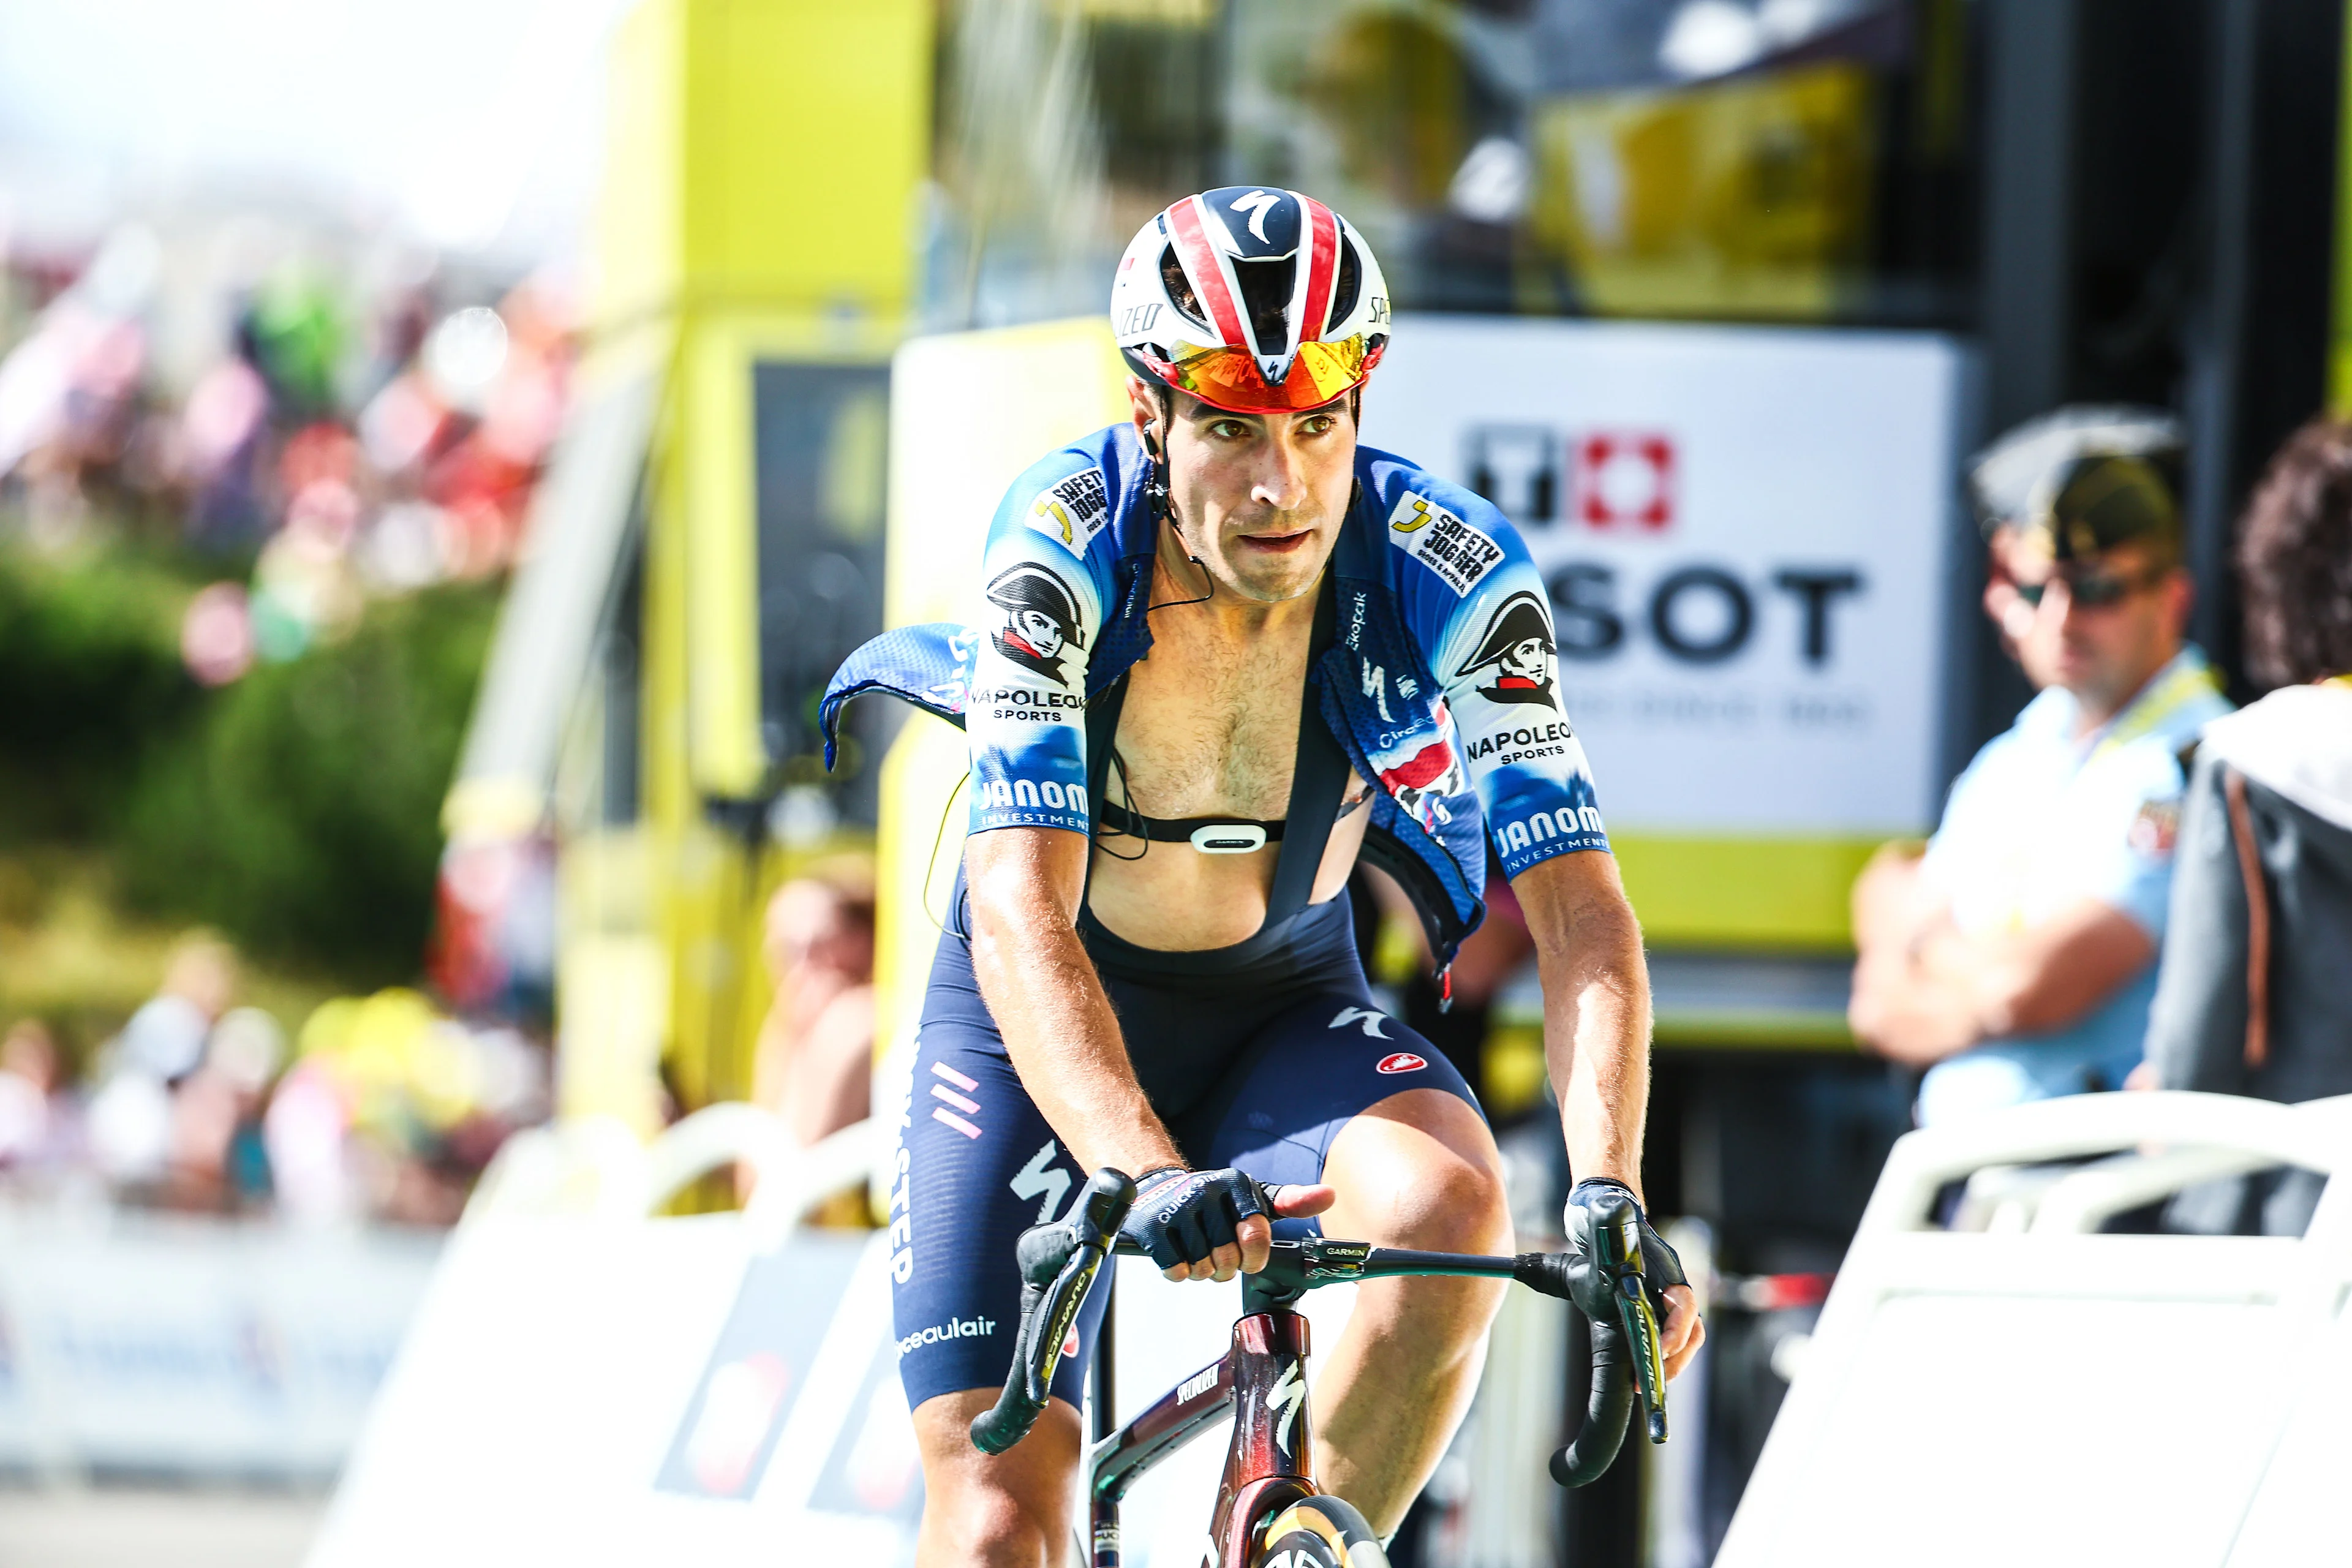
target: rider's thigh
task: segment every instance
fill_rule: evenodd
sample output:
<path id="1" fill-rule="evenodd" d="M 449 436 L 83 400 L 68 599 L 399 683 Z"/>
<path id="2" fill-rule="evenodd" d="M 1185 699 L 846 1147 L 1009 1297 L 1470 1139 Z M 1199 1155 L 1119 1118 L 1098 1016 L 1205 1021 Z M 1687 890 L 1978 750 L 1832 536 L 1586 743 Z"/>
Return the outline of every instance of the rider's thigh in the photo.
<path id="1" fill-rule="evenodd" d="M 969 1441 L 970 1421 L 994 1404 L 997 1390 L 975 1389 L 935 1396 L 917 1406 L 914 1422 L 924 1473 L 926 1492 L 918 1567 L 1055 1568 L 1068 1562 L 1073 1533 L 1073 1479 L 1080 1451 L 1080 1417 L 1067 1403 L 1053 1399 L 1027 1436 L 1002 1456 L 982 1455 Z"/>
<path id="2" fill-rule="evenodd" d="M 1499 1155 L 1471 1089 L 1444 1055 L 1398 1019 L 1369 1006 L 1369 998 L 1334 994 L 1313 996 L 1268 1023 L 1249 1044 L 1223 1083 L 1203 1101 L 1200 1119 L 1176 1129 L 1195 1162 L 1242 1168 L 1269 1185 L 1330 1181 L 1339 1190 L 1339 1205 L 1317 1220 L 1278 1222 L 1277 1235 L 1318 1234 L 1432 1248 L 1466 1250 L 1508 1230 Z"/>
<path id="3" fill-rule="evenodd" d="M 1500 1156 L 1486 1120 L 1463 1100 L 1434 1089 L 1411 1089 L 1369 1105 L 1337 1131 L 1326 1156 L 1321 1178 L 1334 1188 L 1337 1199 L 1323 1217 L 1327 1234 L 1427 1250 L 1507 1253 L 1514 1246 Z"/>
<path id="4" fill-rule="evenodd" d="M 893 1308 L 901 1379 L 912 1405 L 961 1390 L 1001 1387 L 1015 1351 L 1021 1288 L 1014 1247 L 1024 1228 L 1061 1217 L 1085 1183 L 1085 1174 L 1029 1099 L 986 1018 L 955 1017 L 935 993 L 919 1039 L 889 1208 Z M 1051 1390 L 1066 1401 L 1077 1401 L 1105 1300 L 1098 1289 L 1085 1305 L 1076 1325 L 1076 1342 L 1055 1369 Z"/>

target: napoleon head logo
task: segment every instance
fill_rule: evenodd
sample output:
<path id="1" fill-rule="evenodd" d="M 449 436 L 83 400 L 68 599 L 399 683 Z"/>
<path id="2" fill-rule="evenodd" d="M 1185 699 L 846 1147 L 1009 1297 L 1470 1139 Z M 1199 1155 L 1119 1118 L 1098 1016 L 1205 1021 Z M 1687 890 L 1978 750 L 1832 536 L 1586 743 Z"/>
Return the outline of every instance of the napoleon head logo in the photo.
<path id="1" fill-rule="evenodd" d="M 1009 660 L 1063 686 L 1068 681 L 1062 667 L 1065 649 L 1085 647 L 1075 595 L 1057 576 L 1044 567 L 1026 563 L 1006 570 L 990 583 L 985 596 L 1003 612 L 1002 625 L 991 634 L 995 649 Z"/>
<path id="2" fill-rule="evenodd" d="M 1475 654 L 1455 672 L 1457 679 L 1477 672 L 1486 673 L 1487 679 L 1476 688 L 1483 696 L 1495 702 L 1555 706 L 1553 674 L 1557 646 L 1548 615 L 1536 596 L 1524 591 L 1511 595 L 1496 612 Z"/>

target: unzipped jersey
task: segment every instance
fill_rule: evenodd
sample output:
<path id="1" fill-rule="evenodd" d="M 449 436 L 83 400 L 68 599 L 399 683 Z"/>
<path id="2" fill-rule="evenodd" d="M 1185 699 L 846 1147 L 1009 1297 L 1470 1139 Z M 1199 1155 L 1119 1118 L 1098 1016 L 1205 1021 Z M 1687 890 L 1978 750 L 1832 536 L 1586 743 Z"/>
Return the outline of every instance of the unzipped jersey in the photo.
<path id="1" fill-rule="evenodd" d="M 1486 500 L 1386 453 L 1359 447 L 1354 493 L 1332 557 L 1338 615 L 1335 643 L 1308 671 L 1309 695 L 1360 774 L 1378 784 L 1364 857 L 1396 876 L 1419 906 L 1441 965 L 1482 918 L 1487 841 L 1511 878 L 1557 854 L 1609 848 L 1587 761 L 1557 691 L 1557 643 L 1545 587 L 1514 527 Z M 964 727 L 971 748 L 970 831 L 1030 826 L 1092 833 L 1086 709 L 1147 652 L 1156 521 L 1144 490 L 1150 468 L 1131 426 L 1118 425 L 1074 443 L 1035 464 L 1013 485 L 991 523 L 982 556 L 987 616 L 979 626 L 937 624 L 891 630 L 857 649 L 836 672 L 821 707 L 830 765 L 841 705 L 863 690 L 886 689 Z"/>

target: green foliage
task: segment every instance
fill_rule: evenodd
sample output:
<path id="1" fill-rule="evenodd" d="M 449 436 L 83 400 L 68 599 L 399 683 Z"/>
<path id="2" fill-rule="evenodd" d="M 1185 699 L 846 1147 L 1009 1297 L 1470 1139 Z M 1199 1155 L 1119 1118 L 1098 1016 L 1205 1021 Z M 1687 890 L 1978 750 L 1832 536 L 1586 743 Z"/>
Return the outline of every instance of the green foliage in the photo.
<path id="1" fill-rule="evenodd" d="M 0 843 L 89 838 L 110 826 L 150 752 L 178 735 L 200 706 L 202 693 L 184 671 L 178 650 L 178 626 L 194 585 L 160 562 L 119 550 L 64 563 L 9 550 L 0 552 Z"/>
<path id="2" fill-rule="evenodd" d="M 409 980 L 421 966 L 440 850 L 439 809 L 457 760 L 497 605 L 493 589 L 446 588 L 373 605 L 352 635 L 288 664 L 261 666 L 210 700 L 185 742 L 152 759 L 129 809 L 118 867 L 126 893 L 151 910 L 215 924 L 249 951 L 325 968 L 353 984 Z"/>
<path id="3" fill-rule="evenodd" d="M 285 664 L 262 664 L 228 689 L 206 692 L 185 674 L 178 632 L 190 597 L 212 570 L 121 542 L 67 561 L 0 547 L 0 854 L 67 855 L 89 870 L 90 890 L 111 887 L 144 915 L 214 925 L 254 959 L 289 965 L 350 987 L 414 979 L 422 964 L 440 847 L 438 817 L 470 708 L 498 600 L 493 587 L 450 587 L 373 605 L 352 635 Z"/>

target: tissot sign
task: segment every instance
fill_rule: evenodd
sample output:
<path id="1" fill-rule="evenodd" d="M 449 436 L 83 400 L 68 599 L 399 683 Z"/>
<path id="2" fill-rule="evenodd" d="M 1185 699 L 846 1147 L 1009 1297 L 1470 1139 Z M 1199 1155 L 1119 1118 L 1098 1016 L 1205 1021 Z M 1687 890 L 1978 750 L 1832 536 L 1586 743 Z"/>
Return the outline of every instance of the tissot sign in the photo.
<path id="1" fill-rule="evenodd" d="M 1962 356 L 1948 341 L 1927 335 L 1408 317 L 1367 396 L 1365 438 L 1486 493 L 1521 527 L 1553 601 L 1561 694 L 1592 762 L 1610 826 L 1637 832 L 1841 836 L 1915 830 L 1932 819 L 1947 551 L 1954 533 L 1950 512 Z"/>

